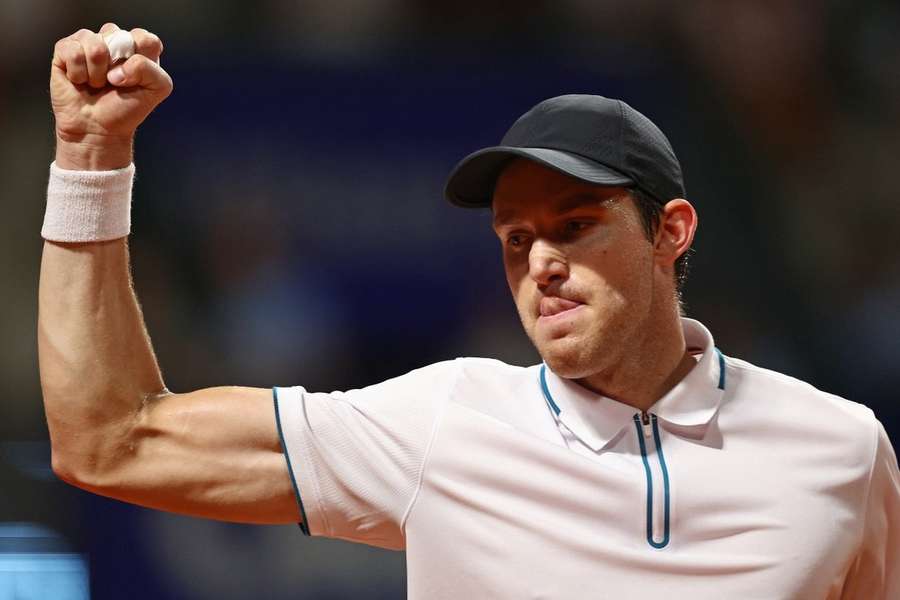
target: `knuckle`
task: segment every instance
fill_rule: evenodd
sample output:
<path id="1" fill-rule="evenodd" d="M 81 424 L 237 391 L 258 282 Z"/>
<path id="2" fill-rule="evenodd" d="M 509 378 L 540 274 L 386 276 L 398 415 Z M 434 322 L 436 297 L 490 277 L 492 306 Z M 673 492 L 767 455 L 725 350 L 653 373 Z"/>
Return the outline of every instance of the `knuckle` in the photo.
<path id="1" fill-rule="evenodd" d="M 134 38 L 137 45 L 144 51 L 156 54 L 162 52 L 162 41 L 157 35 L 142 28 L 136 28 L 131 30 L 132 35 Z"/>
<path id="2" fill-rule="evenodd" d="M 108 50 L 104 43 L 103 45 L 97 44 L 91 44 L 86 47 L 85 52 L 87 58 L 90 62 L 95 64 L 104 62 L 108 57 Z"/>
<path id="3" fill-rule="evenodd" d="M 141 54 L 134 54 L 129 60 L 133 67 L 141 69 L 145 69 L 151 61 L 148 57 Z"/>
<path id="4" fill-rule="evenodd" d="M 107 22 L 102 25 L 100 31 L 118 29 L 120 28 L 114 23 L 112 22 Z"/>
<path id="5" fill-rule="evenodd" d="M 54 47 L 54 54 L 62 60 L 67 60 L 74 56 L 75 52 L 74 48 L 75 44 L 70 39 L 62 39 L 57 42 Z"/>
<path id="6" fill-rule="evenodd" d="M 81 65 L 85 64 L 85 56 L 82 46 L 76 42 L 69 40 L 69 43 L 65 43 L 60 45 L 57 51 L 59 57 L 68 64 L 75 65 Z"/>
<path id="7" fill-rule="evenodd" d="M 68 59 L 71 62 L 76 65 L 82 66 L 86 66 L 87 62 L 86 56 L 83 48 L 79 45 L 76 47 L 70 47 L 68 51 L 69 52 Z"/>
<path id="8" fill-rule="evenodd" d="M 130 78 L 138 77 L 139 78 L 144 78 L 149 68 L 149 64 L 152 62 L 145 56 L 139 54 L 135 54 L 124 63 L 125 68 Z"/>

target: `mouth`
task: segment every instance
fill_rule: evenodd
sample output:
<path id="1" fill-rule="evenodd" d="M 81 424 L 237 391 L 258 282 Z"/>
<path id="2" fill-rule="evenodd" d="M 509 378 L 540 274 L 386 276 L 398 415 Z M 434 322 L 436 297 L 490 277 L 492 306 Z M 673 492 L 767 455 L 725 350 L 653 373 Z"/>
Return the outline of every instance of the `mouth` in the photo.
<path id="1" fill-rule="evenodd" d="M 547 296 L 540 299 L 539 309 L 540 319 L 547 319 L 565 316 L 585 305 L 583 303 L 573 300 L 556 296 Z"/>

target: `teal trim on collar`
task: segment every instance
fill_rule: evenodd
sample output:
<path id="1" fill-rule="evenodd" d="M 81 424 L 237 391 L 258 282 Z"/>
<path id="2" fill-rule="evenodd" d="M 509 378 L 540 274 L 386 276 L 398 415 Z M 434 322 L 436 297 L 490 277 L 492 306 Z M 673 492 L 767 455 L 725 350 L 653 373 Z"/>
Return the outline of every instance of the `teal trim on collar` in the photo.
<path id="1" fill-rule="evenodd" d="M 540 383 L 542 392 L 548 404 L 557 416 L 560 414 L 560 409 L 551 396 L 546 380 L 546 365 L 542 363 L 540 371 Z"/>
<path id="2" fill-rule="evenodd" d="M 663 477 L 664 491 L 664 534 L 663 541 L 657 545 L 651 542 L 656 548 L 661 548 L 667 545 L 669 541 L 670 529 L 670 492 L 669 477 L 666 463 L 661 444 L 661 437 L 659 432 L 657 416 L 651 414 L 652 426 L 657 454 L 661 467 Z"/>
<path id="3" fill-rule="evenodd" d="M 277 430 L 287 465 L 292 484 L 301 515 L 302 521 L 298 524 L 304 535 L 309 536 L 311 535 L 309 530 L 307 518 L 299 489 L 294 473 L 284 436 L 279 412 L 277 387 L 273 387 L 273 399 Z"/>
<path id="4" fill-rule="evenodd" d="M 661 419 L 661 429 L 670 424 L 678 427 L 671 430 L 678 435 L 698 436 L 714 419 L 724 398 L 728 364 L 723 354 L 717 350 L 711 334 L 701 323 L 684 318 L 682 324 L 687 348 L 698 362 L 685 377 L 647 409 Z M 544 362 L 536 365 L 542 395 L 554 418 L 583 444 L 595 452 L 602 452 L 629 430 L 635 409 L 631 406 L 587 389 L 574 380 L 560 377 Z"/>
<path id="5" fill-rule="evenodd" d="M 719 368 L 719 374 L 718 389 L 725 390 L 725 365 L 724 356 L 718 348 L 714 348 L 718 356 Z"/>
<path id="6" fill-rule="evenodd" d="M 669 478 L 661 444 L 657 418 L 655 414 L 650 414 L 656 450 L 663 477 L 664 495 L 664 527 L 663 538 L 659 543 L 653 539 L 653 487 L 652 474 L 649 464 L 640 415 L 640 413 L 636 413 L 633 418 L 635 425 L 647 482 L 646 528 L 647 543 L 655 548 L 660 549 L 668 544 L 670 536 L 670 499 Z"/>

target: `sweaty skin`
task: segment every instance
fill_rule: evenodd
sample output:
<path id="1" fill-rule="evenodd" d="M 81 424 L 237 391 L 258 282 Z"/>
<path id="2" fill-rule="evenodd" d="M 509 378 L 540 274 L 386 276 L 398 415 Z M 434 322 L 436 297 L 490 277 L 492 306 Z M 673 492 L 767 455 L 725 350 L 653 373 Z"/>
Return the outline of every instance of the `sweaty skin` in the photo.
<path id="1" fill-rule="evenodd" d="M 231 387 L 176 394 L 166 390 L 131 283 L 126 238 L 106 242 L 78 244 L 44 243 L 40 278 L 38 336 L 41 383 L 52 448 L 52 462 L 55 472 L 63 479 L 90 491 L 153 508 L 224 520 L 264 523 L 299 522 L 299 513 L 276 429 L 271 390 Z M 122 72 L 110 71 L 108 49 L 100 34 L 85 29 L 57 42 L 52 62 L 50 84 L 57 139 L 56 162 L 60 168 L 78 170 L 110 170 L 129 165 L 135 129 L 172 90 L 172 78 L 158 65 L 163 46 L 158 37 L 142 29 L 131 30 L 137 53 L 120 66 Z M 119 28 L 107 23 L 99 33 L 110 34 Z"/>
<path id="2" fill-rule="evenodd" d="M 691 245 L 697 222 L 695 211 L 687 201 L 679 198 L 666 204 L 654 240 L 648 240 L 638 211 L 627 189 L 588 184 L 531 161 L 516 159 L 504 170 L 498 180 L 493 199 L 494 228 L 502 245 L 507 280 L 526 332 L 550 368 L 560 376 L 576 380 L 585 387 L 643 410 L 649 407 L 689 371 L 694 362 L 685 349 L 674 277 L 674 261 Z"/>

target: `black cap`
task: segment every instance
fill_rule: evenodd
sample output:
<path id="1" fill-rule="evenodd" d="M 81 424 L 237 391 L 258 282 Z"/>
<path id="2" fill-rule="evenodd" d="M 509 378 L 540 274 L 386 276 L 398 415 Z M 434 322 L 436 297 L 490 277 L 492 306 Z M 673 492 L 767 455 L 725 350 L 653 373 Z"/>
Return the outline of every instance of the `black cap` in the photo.
<path id="1" fill-rule="evenodd" d="M 668 140 L 659 128 L 646 117 L 622 101 L 593 95 L 564 95 L 542 101 L 518 119 L 503 137 L 500 145 L 479 150 L 465 157 L 452 171 L 445 188 L 445 197 L 453 204 L 464 207 L 485 207 L 491 205 L 496 179 L 509 161 L 517 157 L 527 158 L 587 182 L 607 186 L 637 187 L 662 204 L 685 195 L 680 165 Z"/>

